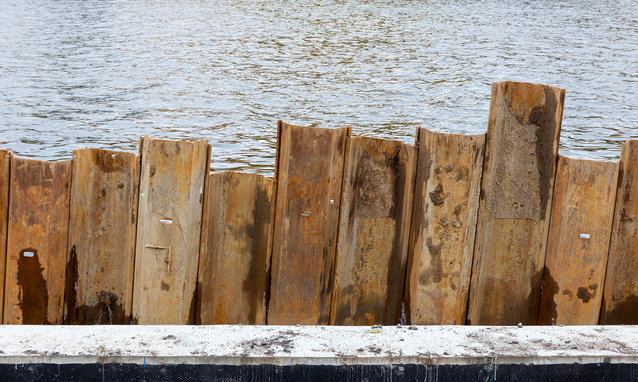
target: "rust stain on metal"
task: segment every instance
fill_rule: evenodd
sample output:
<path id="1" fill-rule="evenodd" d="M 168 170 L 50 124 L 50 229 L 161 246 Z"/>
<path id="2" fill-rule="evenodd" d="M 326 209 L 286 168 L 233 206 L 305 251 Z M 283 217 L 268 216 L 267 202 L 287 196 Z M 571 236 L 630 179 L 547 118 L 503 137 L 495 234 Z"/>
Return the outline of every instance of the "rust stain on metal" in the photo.
<path id="1" fill-rule="evenodd" d="M 330 316 L 330 301 L 332 293 L 335 250 L 346 138 L 350 133 L 350 128 L 328 129 L 293 126 L 280 122 L 278 132 L 279 136 L 276 171 L 278 184 L 274 230 L 271 291 L 268 318 L 268 324 L 328 324 Z M 301 216 L 303 211 L 313 212 L 306 216 Z"/>
<path id="2" fill-rule="evenodd" d="M 559 285 L 553 277 L 552 278 L 551 271 L 546 267 L 543 274 L 542 289 L 542 297 L 539 309 L 539 314 L 538 323 L 553 325 L 557 324 L 558 312 L 558 305 L 556 302 L 557 296 L 561 289 Z M 561 295 L 572 297 L 573 293 L 568 289 L 564 289 Z"/>
<path id="3" fill-rule="evenodd" d="M 139 159 L 135 154 L 98 149 L 74 150 L 73 179 L 71 193 L 69 230 L 69 243 L 72 247 L 67 260 L 66 303 L 65 322 L 72 324 L 97 324 L 104 323 L 125 324 L 130 321 L 133 285 L 133 262 L 135 246 L 136 222 L 139 186 Z M 104 298 L 105 294 L 109 295 L 108 301 Z"/>
<path id="4" fill-rule="evenodd" d="M 67 324 L 73 323 L 77 321 L 77 287 L 79 275 L 78 274 L 78 264 L 76 250 L 76 246 L 72 244 L 66 264 L 65 296 L 64 300 L 65 306 L 65 310 L 64 323 Z"/>
<path id="5" fill-rule="evenodd" d="M 266 307 L 268 294 L 274 213 L 275 182 L 260 175 L 223 172 L 209 175 L 207 195 L 205 202 L 200 253 L 198 301 L 198 322 L 202 324 L 266 324 Z"/>
<path id="6" fill-rule="evenodd" d="M 46 323 L 57 324 L 62 323 L 64 307 L 63 302 L 65 290 L 64 282 L 69 210 L 69 194 L 71 178 L 71 161 L 49 162 L 17 158 L 13 157 L 11 168 L 11 189 L 9 207 L 9 222 L 7 240 L 7 253 L 4 320 L 4 324 L 37 323 L 42 324 Z M 28 307 L 30 299 L 39 305 L 35 307 Z M 38 251 L 30 251 L 24 248 L 34 248 Z M 37 265 L 32 261 L 37 258 Z"/>
<path id="7" fill-rule="evenodd" d="M 412 189 L 414 162 L 414 147 L 401 142 L 363 137 L 349 138 L 345 166 L 341 205 L 335 274 L 330 323 L 338 325 L 369 325 L 379 323 L 388 325 L 399 323 L 407 259 L 408 231 L 412 200 Z"/>
<path id="8" fill-rule="evenodd" d="M 9 200 L 10 162 L 11 164 L 11 152 L 7 150 L 0 150 L 0 312 L 2 311 L 4 300 L 5 269 L 5 265 L 7 256 L 6 252 L 7 246 L 7 232 L 8 222 Z M 0 316 L 0 324 L 4 318 Z"/>
<path id="9" fill-rule="evenodd" d="M 573 159 L 559 156 L 555 188 L 551 211 L 551 218 L 545 263 L 547 275 L 550 271 L 560 289 L 556 291 L 544 287 L 542 292 L 538 324 L 594 325 L 598 323 L 602 296 L 597 291 L 598 285 L 603 283 L 609 248 L 609 239 L 611 233 L 619 163 Z M 562 294 L 560 287 L 569 292 Z"/>
<path id="10" fill-rule="evenodd" d="M 604 288 L 600 324 L 638 324 L 638 281 L 638 234 L 638 187 L 636 183 L 638 179 L 638 140 L 633 139 L 624 143 L 621 150 L 620 169 L 610 246 Z"/>
<path id="11" fill-rule="evenodd" d="M 482 171 L 485 134 L 466 136 L 433 132 L 420 127 L 417 131 L 417 145 L 418 151 L 414 203 L 412 213 L 411 234 L 409 254 L 408 283 L 406 290 L 407 312 L 412 324 L 463 324 L 465 319 L 479 198 L 480 182 Z"/>
<path id="12" fill-rule="evenodd" d="M 20 251 L 18 258 L 18 263 L 17 284 L 19 288 L 18 303 L 22 313 L 22 324 L 49 324 L 48 317 L 48 304 L 49 298 L 46 281 L 43 276 L 44 269 L 41 265 L 37 249 L 31 248 L 27 248 Z M 26 257 L 25 253 L 30 253 Z"/>
<path id="13" fill-rule="evenodd" d="M 141 162 L 139 196 L 139 215 L 137 227 L 132 313 L 135 320 L 142 324 L 185 324 L 194 322 L 196 301 L 197 273 L 205 182 L 210 162 L 210 146 L 206 141 L 182 142 L 152 139 L 146 135 L 141 142 Z M 169 286 L 162 289 L 162 282 Z"/>
<path id="14" fill-rule="evenodd" d="M 514 82 L 493 83 L 485 155 L 472 275 L 468 316 L 472 324 L 504 325 L 521 323 L 532 324 L 537 320 L 541 281 L 550 219 L 549 218 L 564 100 L 564 90 L 548 86 Z"/>

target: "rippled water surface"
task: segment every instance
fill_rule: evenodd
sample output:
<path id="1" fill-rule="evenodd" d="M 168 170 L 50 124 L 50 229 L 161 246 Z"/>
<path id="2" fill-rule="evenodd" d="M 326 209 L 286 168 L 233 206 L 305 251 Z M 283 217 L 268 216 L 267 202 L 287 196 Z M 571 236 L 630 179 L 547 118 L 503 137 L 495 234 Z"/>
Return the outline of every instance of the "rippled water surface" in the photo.
<path id="1" fill-rule="evenodd" d="M 491 82 L 513 80 L 543 83 L 567 88 L 560 153 L 580 158 L 617 159 L 621 140 L 638 137 L 638 2 L 634 1 L 346 1 L 242 1 L 0 0 L 0 148 L 10 148 L 22 156 L 48 159 L 69 157 L 73 148 L 94 147 L 136 150 L 139 136 L 147 133 L 157 138 L 208 139 L 213 146 L 212 164 L 215 169 L 239 169 L 268 174 L 273 173 L 277 120 L 324 127 L 352 126 L 354 134 L 391 138 L 412 142 L 416 125 L 449 132 L 483 132 L 486 127 Z"/>

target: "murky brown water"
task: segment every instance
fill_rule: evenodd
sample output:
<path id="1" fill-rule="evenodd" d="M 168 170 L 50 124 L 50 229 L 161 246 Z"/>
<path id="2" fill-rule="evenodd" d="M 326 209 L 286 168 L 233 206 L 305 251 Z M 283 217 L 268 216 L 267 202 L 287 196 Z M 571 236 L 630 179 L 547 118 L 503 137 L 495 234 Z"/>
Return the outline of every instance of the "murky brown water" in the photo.
<path id="1" fill-rule="evenodd" d="M 353 126 L 353 133 L 412 141 L 416 125 L 449 132 L 480 132 L 485 131 L 491 82 L 509 79 L 550 84 L 567 88 L 561 148 L 561 154 L 584 158 L 617 159 L 621 140 L 638 137 L 638 7 L 637 1 L 402 1 L 272 1 L 0 0 L 0 147 L 12 149 L 20 155 L 46 159 L 70 157 L 72 149 L 94 146 L 135 151 L 140 134 L 179 139 L 207 138 L 213 145 L 212 161 L 214 169 L 239 169 L 268 174 L 273 173 L 277 120 L 324 127 Z"/>

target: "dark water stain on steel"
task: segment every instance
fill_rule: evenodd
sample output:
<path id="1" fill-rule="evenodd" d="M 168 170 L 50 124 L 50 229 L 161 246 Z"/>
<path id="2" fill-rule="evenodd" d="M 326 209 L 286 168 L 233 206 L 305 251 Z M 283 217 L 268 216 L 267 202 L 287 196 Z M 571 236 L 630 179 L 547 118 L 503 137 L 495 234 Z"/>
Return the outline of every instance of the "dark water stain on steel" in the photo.
<path id="1" fill-rule="evenodd" d="M 541 219 L 545 219 L 548 204 L 551 198 L 552 181 L 555 173 L 556 161 L 554 147 L 554 139 L 558 127 L 555 120 L 555 114 L 558 104 L 552 89 L 546 86 L 545 91 L 545 105 L 534 107 L 530 113 L 529 120 L 532 124 L 537 125 L 536 134 L 536 157 L 539 176 L 539 185 L 540 209 Z"/>
<path id="2" fill-rule="evenodd" d="M 342 295 L 347 297 L 337 302 L 335 315 L 334 325 L 353 325 L 362 326 L 378 324 L 388 325 L 392 325 L 394 322 L 385 322 L 387 314 L 385 312 L 388 307 L 378 303 L 383 300 L 383 297 L 373 291 L 366 291 L 362 294 L 356 285 L 347 285 L 341 292 Z M 355 305 L 355 310 L 352 314 L 352 305 Z"/>
<path id="3" fill-rule="evenodd" d="M 528 321 L 527 324 L 535 324 L 537 321 L 539 310 L 540 301 L 541 295 L 541 288 L 543 280 L 544 274 L 544 270 L 542 270 L 537 272 L 532 276 L 530 284 L 530 291 L 526 302 L 527 306 Z M 549 278 L 547 282 L 551 282 Z M 548 277 L 550 276 L 548 273 Z"/>
<path id="4" fill-rule="evenodd" d="M 391 217 L 397 218 L 403 207 L 405 192 L 405 187 L 407 172 L 406 166 L 411 165 L 407 162 L 408 156 L 403 144 L 395 144 L 393 151 L 391 154 L 385 156 L 385 166 L 389 169 L 390 175 L 388 181 L 390 182 L 392 193 L 392 198 L 391 207 L 388 212 L 388 216 Z"/>
<path id="5" fill-rule="evenodd" d="M 543 325 L 548 325 L 555 324 L 557 319 L 557 305 L 555 301 L 555 297 L 561 289 L 555 279 L 552 277 L 549 269 L 545 268 L 543 273 L 542 288 L 541 303 L 540 301 L 539 311 L 538 324 Z M 571 294 L 570 290 L 564 290 L 562 295 Z"/>
<path id="6" fill-rule="evenodd" d="M 80 304 L 77 297 L 78 267 L 78 257 L 75 244 L 73 245 L 69 254 L 69 259 L 66 266 L 66 271 L 65 292 L 64 301 L 66 309 L 64 323 L 69 324 L 89 325 L 96 324 L 126 324 L 127 319 L 123 310 L 122 304 L 117 302 L 118 298 L 114 293 L 102 291 L 97 294 L 97 304 L 93 306 L 85 304 Z"/>
<path id="7" fill-rule="evenodd" d="M 540 288 L 543 275 L 543 271 L 537 271 L 531 278 L 530 285 L 531 289 L 526 298 L 512 298 L 512 295 L 519 295 L 512 288 L 511 281 L 494 278 L 487 278 L 483 289 L 484 297 L 484 301 L 495 301 L 496 303 L 482 305 L 479 310 L 477 318 L 473 324 L 480 325 L 515 325 L 520 322 L 524 325 L 531 325 L 537 323 L 538 310 L 540 294 Z"/>
<path id="8" fill-rule="evenodd" d="M 399 323 L 401 316 L 401 307 L 404 295 L 406 280 L 406 256 L 403 252 L 403 240 L 409 240 L 409 227 L 406 233 L 402 231 L 403 219 L 409 219 L 411 214 L 403 212 L 412 206 L 406 205 L 407 193 L 412 192 L 413 178 L 408 179 L 408 175 L 413 176 L 409 170 L 414 167 L 409 158 L 415 159 L 408 152 L 409 148 L 402 144 L 396 144 L 392 153 L 386 156 L 386 166 L 390 168 L 393 194 L 393 208 L 389 211 L 390 217 L 394 218 L 395 224 L 393 228 L 395 231 L 394 240 L 392 244 L 391 255 L 388 260 L 388 272 L 386 284 L 386 301 L 384 310 L 383 324 L 392 325 Z"/>
<path id="9" fill-rule="evenodd" d="M 248 312 L 247 317 L 247 323 L 252 324 L 262 324 L 262 322 L 256 322 L 257 318 L 257 313 L 264 303 L 267 286 L 269 278 L 270 267 L 268 261 L 268 237 L 270 230 L 272 215 L 272 202 L 269 197 L 266 189 L 260 184 L 257 185 L 255 206 L 253 210 L 252 222 L 245 227 L 245 233 L 248 237 L 250 243 L 248 257 L 249 255 L 249 274 L 242 284 L 242 290 L 249 297 L 244 301 L 238 301 L 237 303 L 247 303 Z"/>
<path id="10" fill-rule="evenodd" d="M 350 302 L 354 293 L 354 285 L 349 284 L 341 288 L 343 288 L 340 292 L 342 296 L 347 296 L 347 298 L 342 300 L 337 300 L 337 304 L 335 304 L 334 322 L 331 322 L 331 324 L 336 325 L 344 325 L 347 319 L 351 317 L 350 303 L 339 303 L 345 300 Z M 352 319 L 356 319 L 356 316 Z"/>
<path id="11" fill-rule="evenodd" d="M 485 149 L 485 139 L 480 139 L 480 140 L 482 144 L 481 145 L 477 145 L 477 147 L 475 150 L 473 158 L 473 168 L 474 168 L 478 165 L 483 165 L 483 160 L 484 158 L 483 153 Z M 479 161 L 480 158 L 480 163 Z"/>
<path id="12" fill-rule="evenodd" d="M 188 317 L 187 320 L 186 325 L 191 325 L 195 323 L 196 312 L 197 306 L 196 307 L 197 295 L 197 288 L 200 284 L 198 283 L 195 290 L 192 295 L 189 307 Z"/>
<path id="13" fill-rule="evenodd" d="M 426 237 L 426 244 L 428 251 L 430 255 L 430 259 L 431 269 L 426 271 L 422 272 L 419 278 L 420 284 L 424 285 L 428 284 L 430 279 L 435 283 L 439 283 L 442 279 L 443 273 L 443 269 L 441 255 L 441 251 L 442 243 L 437 244 L 439 245 L 434 245 L 432 237 Z"/>
<path id="14" fill-rule="evenodd" d="M 435 206 L 439 206 L 443 204 L 447 196 L 444 192 L 443 188 L 441 184 L 438 184 L 435 188 L 435 190 L 429 193 L 429 196 L 432 202 Z"/>
<path id="15" fill-rule="evenodd" d="M 42 273 L 44 269 L 40 264 L 39 254 L 37 250 L 32 248 L 26 248 L 21 251 L 18 258 L 18 268 L 17 281 L 19 288 L 19 305 L 22 312 L 22 324 L 49 324 L 48 317 L 48 291 L 46 281 Z M 24 256 L 25 252 L 33 252 L 33 257 L 27 257 Z"/>
<path id="16" fill-rule="evenodd" d="M 253 221 L 245 225 L 243 230 L 239 230 L 239 234 L 238 241 L 243 241 L 248 240 L 248 250 L 243 255 L 248 257 L 248 273 L 242 284 L 242 290 L 247 298 L 243 299 L 236 299 L 235 304 L 245 304 L 248 311 L 246 319 L 248 324 L 255 324 L 257 305 L 261 303 L 260 297 L 258 291 L 264 287 L 260 281 L 261 277 L 266 269 L 260 269 L 260 257 L 265 257 L 267 253 L 260 253 L 257 249 L 261 238 L 256 231 L 259 224 L 256 215 L 257 215 L 258 205 L 253 210 Z"/>
<path id="17" fill-rule="evenodd" d="M 584 303 L 588 303 L 594 295 L 585 287 L 579 287 L 577 291 L 577 297 Z"/>
<path id="18" fill-rule="evenodd" d="M 623 183 L 625 168 L 624 159 L 623 161 L 621 157 L 621 160 L 619 160 L 618 167 L 618 175 L 617 182 L 618 188 L 620 188 L 624 186 Z"/>
<path id="19" fill-rule="evenodd" d="M 167 158 L 174 154 L 173 152 L 175 148 L 179 149 L 180 144 L 171 144 L 171 142 L 161 141 L 157 142 L 153 142 L 158 146 L 157 148 L 160 153 L 161 154 L 165 157 Z M 151 146 L 151 152 L 153 148 Z"/>
<path id="20" fill-rule="evenodd" d="M 101 291 L 96 294 L 97 304 L 92 306 L 88 305 L 82 305 L 77 308 L 78 314 L 78 320 L 77 324 L 93 325 L 96 324 L 115 324 L 117 325 L 126 324 L 129 319 L 123 310 L 122 304 L 118 302 L 118 296 L 111 292 Z"/>
<path id="21" fill-rule="evenodd" d="M 137 201 L 137 197 L 135 200 L 135 203 L 132 209 L 131 210 L 130 221 L 131 225 L 135 225 L 135 224 L 137 220 L 137 206 L 136 208 Z M 137 189 L 136 190 L 137 192 Z"/>
<path id="22" fill-rule="evenodd" d="M 638 295 L 629 295 L 627 298 L 613 305 L 613 309 L 603 312 L 603 317 L 602 324 L 611 325 L 638 325 Z"/>
<path id="23" fill-rule="evenodd" d="M 203 282 L 199 281 L 196 284 L 196 307 L 194 317 L 194 324 L 197 325 L 201 325 L 202 319 L 201 321 L 202 299 L 203 295 L 202 290 L 202 283 Z"/>
<path id="24" fill-rule="evenodd" d="M 333 289 L 334 271 L 334 256 L 329 256 L 332 243 L 331 238 L 326 244 L 322 252 L 323 266 L 323 270 L 320 275 L 320 282 L 321 288 L 319 292 L 319 309 L 320 309 L 318 318 L 315 324 L 318 325 L 325 325 L 329 324 L 332 293 Z"/>
<path id="25" fill-rule="evenodd" d="M 394 325 L 394 313 L 392 307 L 388 306 L 380 306 L 379 301 L 383 301 L 383 297 L 373 291 L 367 291 L 364 295 L 357 299 L 356 311 L 352 317 L 355 325 L 372 325 L 377 324 L 390 325 Z M 349 304 L 343 308 L 349 316 L 350 310 Z"/>
<path id="26" fill-rule="evenodd" d="M 628 223 L 633 222 L 633 218 L 631 218 L 627 212 L 626 208 L 623 207 L 625 206 L 621 206 L 620 209 L 620 221 L 623 223 Z"/>
<path id="27" fill-rule="evenodd" d="M 78 263 L 75 243 L 70 249 L 68 261 L 66 265 L 65 288 L 64 302 L 66 309 L 66 316 L 63 321 L 67 324 L 79 324 L 83 322 L 78 321 L 78 313 L 76 308 L 77 304 L 77 292 L 76 287 L 78 279 Z"/>
<path id="28" fill-rule="evenodd" d="M 511 288 L 511 281 L 494 278 L 487 278 L 483 290 L 484 301 L 492 301 L 496 303 L 483 304 L 479 308 L 478 317 L 471 323 L 475 325 L 515 325 L 520 322 L 525 325 L 531 324 L 536 321 L 536 317 L 529 317 L 528 299 L 520 298 L 515 299 L 511 298 L 512 293 Z"/>
<path id="29" fill-rule="evenodd" d="M 458 167 L 455 178 L 456 181 L 461 181 L 469 178 L 469 168 L 465 166 L 462 166 Z"/>
<path id="30" fill-rule="evenodd" d="M 164 291 L 169 291 L 170 289 L 170 285 L 166 283 L 162 280 L 161 283 L 161 290 Z"/>
<path id="31" fill-rule="evenodd" d="M 631 203 L 632 187 L 632 182 L 630 181 L 625 182 L 623 185 L 621 180 L 618 181 L 619 187 L 622 187 L 622 203 L 620 203 L 620 221 L 623 223 L 629 223 L 633 222 L 633 219 L 627 211 L 626 206 Z M 623 172 L 620 172 L 619 177 L 623 178 L 622 177 Z M 622 160 L 621 163 L 622 166 Z"/>
<path id="32" fill-rule="evenodd" d="M 94 163 L 97 165 L 101 172 L 106 173 L 110 173 L 120 171 L 124 162 L 123 156 L 117 155 L 114 158 L 111 153 L 107 151 L 96 151 L 92 151 Z"/>

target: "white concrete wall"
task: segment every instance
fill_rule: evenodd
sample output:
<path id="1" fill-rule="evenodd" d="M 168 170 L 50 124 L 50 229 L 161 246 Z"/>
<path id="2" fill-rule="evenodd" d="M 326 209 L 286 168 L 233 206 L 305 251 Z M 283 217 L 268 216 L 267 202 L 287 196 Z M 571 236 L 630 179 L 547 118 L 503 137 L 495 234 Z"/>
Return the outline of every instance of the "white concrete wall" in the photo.
<path id="1" fill-rule="evenodd" d="M 0 326 L 0 363 L 9 364 L 40 363 L 132 363 L 161 364 L 165 363 L 246 365 L 259 364 L 289 365 L 293 364 L 334 365 L 369 364 L 430 364 L 435 365 L 485 363 L 503 364 L 510 363 L 543 364 L 574 363 L 638 363 L 638 326 L 537 327 L 474 327 L 470 326 L 386 327 L 380 329 L 367 327 L 277 326 Z"/>

